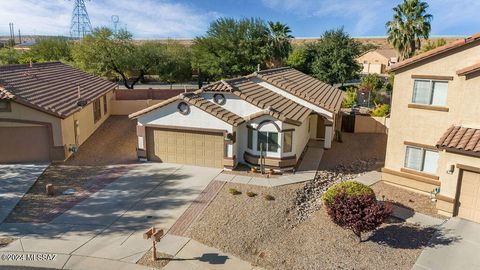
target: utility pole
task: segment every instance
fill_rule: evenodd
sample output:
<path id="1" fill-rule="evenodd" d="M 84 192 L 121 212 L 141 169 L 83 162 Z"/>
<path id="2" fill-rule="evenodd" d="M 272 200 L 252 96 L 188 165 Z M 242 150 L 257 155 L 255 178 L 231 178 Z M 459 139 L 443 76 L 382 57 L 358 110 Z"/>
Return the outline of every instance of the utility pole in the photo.
<path id="1" fill-rule="evenodd" d="M 74 0 L 74 8 L 72 14 L 70 30 L 70 34 L 72 38 L 83 38 L 84 36 L 92 33 L 92 28 L 88 13 L 85 4 L 85 0 Z"/>

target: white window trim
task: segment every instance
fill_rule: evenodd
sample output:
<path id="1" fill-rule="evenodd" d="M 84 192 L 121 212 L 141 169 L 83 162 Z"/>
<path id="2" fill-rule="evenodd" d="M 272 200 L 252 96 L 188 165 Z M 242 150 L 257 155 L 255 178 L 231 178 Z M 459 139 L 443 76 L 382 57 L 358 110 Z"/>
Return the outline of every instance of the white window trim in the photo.
<path id="1" fill-rule="evenodd" d="M 436 175 L 436 173 L 428 172 L 424 170 L 425 167 L 425 163 L 426 151 L 429 151 L 437 153 L 439 152 L 433 150 L 420 147 L 407 145 L 405 148 L 405 153 L 404 164 L 404 168 L 428 174 L 435 175 Z M 420 170 L 414 169 L 416 168 L 407 167 L 407 157 L 408 159 L 407 152 L 408 148 L 412 148 L 421 150 L 422 151 L 422 155 L 421 166 Z M 437 167 L 438 165 L 438 158 L 437 160 Z"/>
<path id="2" fill-rule="evenodd" d="M 435 105 L 433 104 L 434 92 L 434 83 L 437 82 L 447 83 L 447 98 L 448 96 L 448 91 L 449 81 L 447 80 L 442 80 L 422 79 L 414 79 L 414 83 L 411 101 L 414 104 L 418 104 L 432 106 L 447 106 L 447 102 L 444 103 L 446 104 L 440 105 Z M 416 88 L 415 86 L 417 81 L 418 82 L 421 81 L 429 82 L 430 85 L 429 90 L 430 88 L 429 103 L 423 103 L 415 102 L 415 98 Z"/>

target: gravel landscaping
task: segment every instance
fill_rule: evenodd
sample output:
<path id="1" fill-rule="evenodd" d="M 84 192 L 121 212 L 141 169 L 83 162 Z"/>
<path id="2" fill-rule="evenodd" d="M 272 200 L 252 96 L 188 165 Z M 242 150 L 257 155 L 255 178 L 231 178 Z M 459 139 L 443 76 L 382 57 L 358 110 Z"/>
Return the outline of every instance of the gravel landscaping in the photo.
<path id="1" fill-rule="evenodd" d="M 47 222 L 54 217 L 50 215 L 54 209 L 63 207 L 93 192 L 104 183 L 115 180 L 117 176 L 109 174 L 118 172 L 118 168 L 102 166 L 77 166 L 51 165 L 43 173 L 15 207 L 4 222 L 12 223 L 21 222 L 19 223 L 36 222 Z M 47 196 L 45 190 L 46 184 L 53 184 L 54 188 L 54 196 Z M 74 193 L 71 195 L 62 194 L 69 189 L 73 189 Z"/>
<path id="2" fill-rule="evenodd" d="M 413 211 L 428 215 L 442 219 L 446 219 L 446 217 L 441 215 L 437 214 L 436 203 L 430 199 L 429 195 L 425 195 L 390 185 L 382 181 L 371 186 L 378 198 L 384 198 L 384 200 L 389 201 L 393 203 L 413 210 Z"/>
<path id="3" fill-rule="evenodd" d="M 8 245 L 14 241 L 15 241 L 15 238 L 9 237 L 0 237 L 0 248 L 8 246 Z"/>
<path id="4" fill-rule="evenodd" d="M 138 264 L 150 267 L 158 268 L 159 269 L 163 269 L 170 261 L 170 260 L 174 257 L 168 254 L 157 252 L 157 260 L 155 261 L 152 260 L 152 251 L 150 250 L 136 263 Z"/>
<path id="5" fill-rule="evenodd" d="M 313 212 L 304 222 L 298 223 L 294 202 L 297 192 L 303 188 L 305 184 L 297 184 L 273 188 L 227 183 L 193 226 L 189 235 L 194 239 L 208 245 L 230 253 L 254 264 L 269 269 L 411 269 L 422 249 L 427 245 L 435 230 L 430 228 L 422 228 L 393 219 L 387 224 L 382 225 L 375 233 L 363 235 L 364 242 L 358 243 L 356 238 L 351 231 L 345 230 L 332 223 L 323 209 Z M 231 187 L 241 191 L 240 195 L 233 195 L 228 192 Z M 267 194 L 272 195 L 275 199 L 269 202 L 263 197 Z M 260 196 L 249 197 L 245 194 L 249 191 L 256 193 Z"/>

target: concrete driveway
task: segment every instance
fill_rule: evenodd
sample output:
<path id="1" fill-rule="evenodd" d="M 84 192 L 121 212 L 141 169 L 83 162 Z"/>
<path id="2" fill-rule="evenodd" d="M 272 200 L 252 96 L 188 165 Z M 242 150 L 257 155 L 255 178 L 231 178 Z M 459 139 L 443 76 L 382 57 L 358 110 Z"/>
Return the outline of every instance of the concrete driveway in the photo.
<path id="1" fill-rule="evenodd" d="M 8 261 L 0 261 L 0 264 L 19 265 L 71 269 L 147 269 L 134 263 L 151 247 L 151 242 L 142 238 L 143 231 L 154 225 L 159 228 L 169 229 L 190 204 L 201 192 L 222 170 L 217 169 L 160 163 L 147 163 L 136 166 L 125 175 L 47 224 L 0 224 L 0 235 L 19 237 L 15 242 L 0 250 L 0 254 L 6 254 L 11 252 L 30 253 L 49 253 L 57 255 L 55 260 L 47 261 L 24 261 L 20 262 Z"/>
<path id="2" fill-rule="evenodd" d="M 415 270 L 441 270 L 460 269 L 465 270 L 476 269 L 480 269 L 480 224 L 457 218 L 452 218 L 439 227 L 441 228 L 432 239 L 429 246 L 424 249 L 413 268 Z"/>
<path id="3" fill-rule="evenodd" d="M 1 224 L 18 202 L 29 189 L 48 166 L 48 164 L 21 164 L 1 165 L 0 163 L 0 222 Z"/>

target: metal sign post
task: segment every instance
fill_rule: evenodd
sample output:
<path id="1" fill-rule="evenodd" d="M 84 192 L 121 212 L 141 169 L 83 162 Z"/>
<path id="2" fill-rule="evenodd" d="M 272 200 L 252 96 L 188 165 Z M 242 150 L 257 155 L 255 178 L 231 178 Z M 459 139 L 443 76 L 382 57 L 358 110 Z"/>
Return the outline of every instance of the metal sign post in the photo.
<path id="1" fill-rule="evenodd" d="M 151 227 L 150 229 L 146 231 L 143 235 L 143 238 L 147 240 L 150 239 L 152 240 L 152 260 L 155 261 L 157 260 L 156 251 L 156 242 L 159 242 L 163 236 L 164 234 L 164 230 L 162 229 L 158 230 L 157 231 L 155 227 Z"/>

